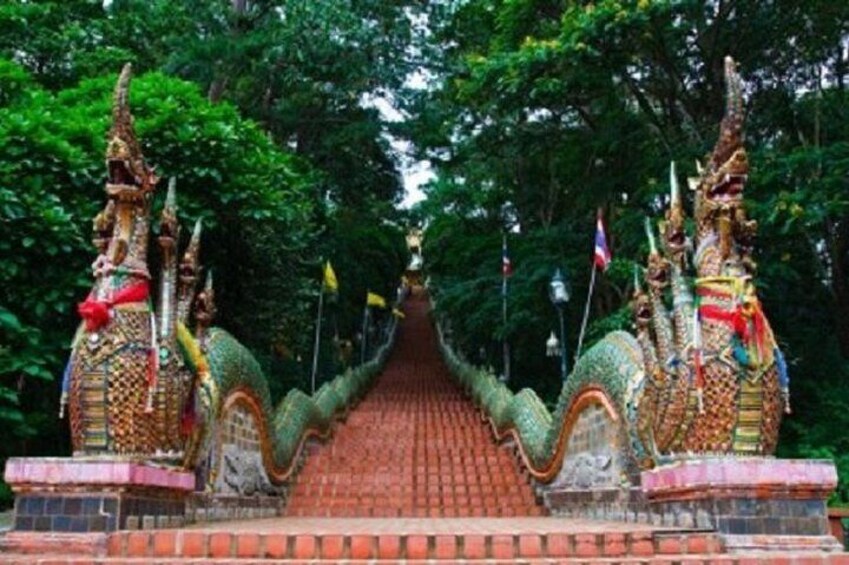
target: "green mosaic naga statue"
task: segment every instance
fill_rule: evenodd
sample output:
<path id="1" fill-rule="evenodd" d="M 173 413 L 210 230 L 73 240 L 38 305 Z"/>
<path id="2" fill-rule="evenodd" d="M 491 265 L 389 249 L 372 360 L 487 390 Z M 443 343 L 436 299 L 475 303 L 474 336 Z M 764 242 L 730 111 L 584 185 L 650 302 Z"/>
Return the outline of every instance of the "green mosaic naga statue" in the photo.
<path id="1" fill-rule="evenodd" d="M 610 333 L 580 358 L 562 390 L 556 410 L 551 414 L 531 389 L 514 394 L 492 375 L 469 366 L 442 341 L 443 354 L 452 370 L 487 415 L 497 437 L 512 436 L 530 473 L 540 482 L 582 487 L 636 483 L 639 471 L 675 459 L 713 455 L 773 455 L 783 411 L 789 411 L 787 368 L 756 294 L 754 282 L 755 266 L 751 254 L 756 225 L 746 217 L 742 195 L 749 169 L 742 136 L 743 116 L 742 85 L 733 60 L 726 59 L 727 103 L 718 141 L 698 180 L 693 178 L 695 235 L 692 239 L 686 235 L 684 206 L 673 164 L 670 174 L 671 196 L 669 209 L 661 226 L 663 248 L 658 247 L 652 226 L 646 222 L 651 248 L 645 272 L 646 290 L 635 276 L 634 316 L 636 335 L 621 331 Z"/>
<path id="2" fill-rule="evenodd" d="M 70 359 L 64 374 L 61 413 L 68 408 L 74 457 L 109 456 L 130 458 L 190 469 L 205 465 L 208 485 L 213 485 L 217 471 L 225 467 L 222 453 L 228 440 L 226 420 L 239 410 L 240 423 L 246 420 L 257 439 L 256 462 L 270 483 L 279 484 L 291 474 L 306 437 L 326 434 L 335 416 L 354 401 L 382 365 L 389 344 L 383 347 L 374 360 L 335 378 L 310 396 L 295 389 L 273 410 L 267 382 L 255 357 L 226 331 L 210 326 L 216 312 L 211 274 L 199 290 L 201 227 L 198 221 L 182 260 L 178 262 L 179 228 L 175 182 L 171 182 L 163 206 L 157 239 L 163 261 L 155 309 L 147 260 L 151 210 L 159 177 L 145 160 L 135 133 L 128 100 L 132 69 L 127 64 L 118 79 L 113 102 L 113 122 L 107 142 L 107 205 L 93 220 L 93 241 L 99 255 L 93 264 L 94 286 L 78 309 L 83 321 L 74 339 Z"/>

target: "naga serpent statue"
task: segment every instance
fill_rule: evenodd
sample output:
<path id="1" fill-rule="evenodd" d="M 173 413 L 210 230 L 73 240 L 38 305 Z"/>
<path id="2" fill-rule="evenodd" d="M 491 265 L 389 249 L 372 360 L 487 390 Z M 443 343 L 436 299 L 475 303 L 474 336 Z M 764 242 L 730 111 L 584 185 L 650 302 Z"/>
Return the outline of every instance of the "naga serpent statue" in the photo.
<path id="1" fill-rule="evenodd" d="M 333 418 L 361 395 L 370 380 L 379 370 L 390 344 L 386 344 L 371 361 L 334 378 L 311 396 L 297 390 L 290 391 L 276 409 L 272 409 L 267 381 L 253 355 L 225 331 L 211 326 L 215 311 L 211 274 L 199 292 L 201 222 L 197 223 L 182 260 L 178 261 L 179 229 L 175 186 L 172 180 L 164 202 L 157 241 L 160 248 L 161 272 L 155 309 L 147 260 L 152 204 L 159 179 L 142 154 L 129 108 L 130 64 L 120 73 L 113 99 L 113 122 L 106 141 L 107 205 L 93 220 L 93 241 L 98 254 L 93 266 L 94 284 L 89 296 L 77 307 L 83 320 L 74 338 L 71 355 L 64 374 L 60 415 L 68 408 L 74 457 L 101 456 L 123 457 L 193 470 L 207 461 L 207 485 L 211 486 L 216 470 L 222 468 L 221 454 L 212 453 L 224 412 L 239 405 L 251 414 L 261 447 L 262 466 L 272 484 L 281 484 L 293 471 L 305 439 L 328 434 Z M 194 332 L 187 329 L 193 320 Z"/>
<path id="2" fill-rule="evenodd" d="M 700 453 L 772 454 L 775 449 L 783 410 L 790 411 L 786 365 L 758 299 L 753 279 L 756 266 L 750 255 L 757 223 L 746 218 L 742 195 L 749 169 L 742 137 L 743 113 L 742 84 L 732 59 L 726 59 L 727 104 L 719 139 L 699 179 L 693 179 L 695 233 L 692 258 L 690 257 L 684 223 L 685 215 L 674 164 L 670 168 L 671 203 L 661 226 L 664 253 L 659 252 L 651 226 L 647 222 L 650 250 L 646 275 L 648 294 L 635 285 L 635 320 L 647 381 L 642 398 L 647 407 L 639 412 L 642 442 L 657 453 L 683 452 Z M 691 286 L 686 268 L 692 263 L 695 281 Z M 671 312 L 664 295 L 671 294 Z"/>
<path id="3" fill-rule="evenodd" d="M 581 450 L 594 455 L 573 463 L 592 466 L 603 443 L 622 445 L 618 470 L 623 484 L 638 481 L 639 471 L 675 459 L 713 455 L 773 455 L 783 412 L 789 410 L 787 366 L 755 292 L 755 264 L 750 255 L 757 224 L 747 219 L 742 196 L 749 169 L 742 133 L 743 117 L 742 85 L 733 59 L 725 59 L 726 107 L 718 141 L 705 167 L 699 166 L 700 178 L 690 180 L 694 196 L 695 237 L 689 239 L 685 230 L 685 212 L 674 164 L 670 170 L 671 198 L 666 217 L 660 222 L 662 246 L 658 246 L 652 225 L 647 221 L 650 249 L 645 276 L 645 291 L 636 276 L 633 306 L 636 336 L 623 331 L 610 333 L 581 357 L 563 387 L 556 409 L 552 414 L 529 388 L 515 394 L 490 374 L 468 365 L 441 339 L 442 354 L 456 376 L 482 408 L 497 437 L 512 436 L 531 475 L 544 484 L 567 474 L 564 460 L 583 440 L 574 430 L 587 407 L 603 406 L 619 437 L 610 443 L 596 438 Z"/>

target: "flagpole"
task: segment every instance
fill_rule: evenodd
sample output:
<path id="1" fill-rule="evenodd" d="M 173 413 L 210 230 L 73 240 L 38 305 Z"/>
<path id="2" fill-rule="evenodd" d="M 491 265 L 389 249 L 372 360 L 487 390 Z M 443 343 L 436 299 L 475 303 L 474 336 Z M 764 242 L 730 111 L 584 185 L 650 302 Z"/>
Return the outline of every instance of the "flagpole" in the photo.
<path id="1" fill-rule="evenodd" d="M 576 363 L 582 351 L 582 346 L 585 334 L 590 308 L 596 277 L 597 267 L 593 261 L 592 267 L 591 278 L 582 321 L 576 353 L 575 359 Z"/>
<path id="2" fill-rule="evenodd" d="M 369 307 L 367 302 L 366 304 L 364 312 L 362 332 L 361 347 L 361 364 L 364 364 L 366 359 L 367 335 L 368 322 L 369 314 Z"/>
<path id="3" fill-rule="evenodd" d="M 504 382 L 509 382 L 510 378 L 510 350 L 507 333 L 507 307 L 508 285 L 507 274 L 504 270 L 504 266 L 502 264 L 502 312 L 503 334 L 503 355 L 504 377 Z M 507 248 L 506 237 L 504 233 L 502 249 L 504 254 Z"/>
<path id="4" fill-rule="evenodd" d="M 316 326 L 314 344 L 314 348 L 311 377 L 311 393 L 314 394 L 316 389 L 316 379 L 318 366 L 320 343 L 320 336 L 322 320 L 323 299 L 324 293 L 324 283 L 322 280 L 322 285 L 320 291 L 317 314 Z"/>
<path id="5" fill-rule="evenodd" d="M 510 350 L 506 332 L 507 324 L 507 280 L 504 276 L 502 292 L 503 297 L 502 304 L 503 330 L 504 334 L 503 339 L 503 353 L 504 375 L 504 381 L 509 383 L 510 375 Z"/>

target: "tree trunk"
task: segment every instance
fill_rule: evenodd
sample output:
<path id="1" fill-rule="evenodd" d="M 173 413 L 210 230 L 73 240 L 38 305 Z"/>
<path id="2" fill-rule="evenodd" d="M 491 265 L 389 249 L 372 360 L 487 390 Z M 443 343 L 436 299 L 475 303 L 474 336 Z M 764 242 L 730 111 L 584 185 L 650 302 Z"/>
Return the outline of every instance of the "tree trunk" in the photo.
<path id="1" fill-rule="evenodd" d="M 215 104 L 219 102 L 223 96 L 226 89 L 227 78 L 218 78 L 214 79 L 209 88 L 208 93 L 208 99 L 211 103 Z"/>

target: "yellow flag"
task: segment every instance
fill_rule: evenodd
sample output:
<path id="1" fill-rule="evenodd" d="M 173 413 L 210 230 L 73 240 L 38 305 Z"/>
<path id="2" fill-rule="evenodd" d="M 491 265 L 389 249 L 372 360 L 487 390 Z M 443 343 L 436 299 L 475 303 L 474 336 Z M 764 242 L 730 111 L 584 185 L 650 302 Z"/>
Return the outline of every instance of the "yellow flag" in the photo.
<path id="1" fill-rule="evenodd" d="M 338 292 L 338 281 L 335 273 L 330 262 L 327 261 L 324 268 L 324 275 L 323 286 L 325 291 L 332 293 Z"/>
<path id="2" fill-rule="evenodd" d="M 367 292 L 367 306 L 372 306 L 382 308 L 386 308 L 386 303 L 385 299 L 381 296 L 375 293 Z"/>

